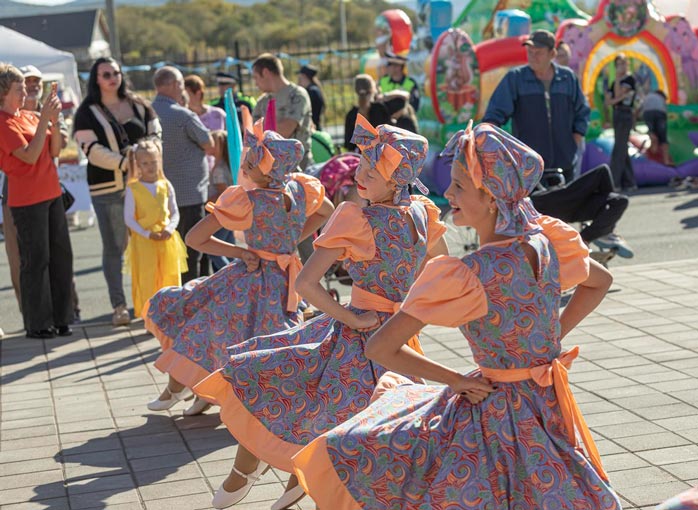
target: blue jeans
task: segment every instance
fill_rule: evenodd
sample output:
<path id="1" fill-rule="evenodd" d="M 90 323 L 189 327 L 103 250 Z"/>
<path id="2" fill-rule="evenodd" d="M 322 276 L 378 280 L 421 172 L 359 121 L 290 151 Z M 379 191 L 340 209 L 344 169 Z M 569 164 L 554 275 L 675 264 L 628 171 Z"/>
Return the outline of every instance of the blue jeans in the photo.
<path id="1" fill-rule="evenodd" d="M 124 219 L 124 193 L 120 191 L 113 193 L 91 197 L 97 219 L 103 247 L 102 259 L 103 271 L 107 286 L 112 307 L 115 308 L 120 305 L 127 305 L 123 287 L 123 279 L 122 275 L 123 257 L 127 242 L 127 230 Z"/>
<path id="2" fill-rule="evenodd" d="M 221 256 L 208 255 L 210 261 L 212 266 L 213 272 L 216 272 L 231 262 L 227 257 Z M 224 228 L 222 228 L 213 235 L 218 239 L 222 240 L 231 244 L 235 244 L 234 232 L 231 231 Z"/>

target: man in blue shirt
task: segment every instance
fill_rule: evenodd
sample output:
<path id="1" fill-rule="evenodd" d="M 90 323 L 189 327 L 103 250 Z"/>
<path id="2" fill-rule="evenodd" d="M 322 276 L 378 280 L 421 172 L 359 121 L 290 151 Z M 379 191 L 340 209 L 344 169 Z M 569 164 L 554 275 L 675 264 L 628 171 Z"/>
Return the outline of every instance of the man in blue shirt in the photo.
<path id="1" fill-rule="evenodd" d="M 535 30 L 524 43 L 527 51 L 528 64 L 511 69 L 503 78 L 493 93 L 483 120 L 501 126 L 512 118 L 512 133 L 542 156 L 546 168 L 561 168 L 567 181 L 572 180 L 577 150 L 587 131 L 590 109 L 577 78 L 569 68 L 558 66 L 554 61 L 556 55 L 554 35 L 546 30 Z"/>

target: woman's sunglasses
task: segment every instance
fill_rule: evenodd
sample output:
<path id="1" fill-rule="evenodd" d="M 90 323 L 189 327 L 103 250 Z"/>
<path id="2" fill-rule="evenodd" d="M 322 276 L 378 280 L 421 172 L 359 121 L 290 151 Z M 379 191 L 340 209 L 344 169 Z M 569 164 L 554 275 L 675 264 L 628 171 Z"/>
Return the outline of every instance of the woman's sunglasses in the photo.
<path id="1" fill-rule="evenodd" d="M 100 75 L 103 79 L 108 80 L 109 80 L 113 77 L 117 77 L 121 75 L 121 71 L 117 71 L 111 72 L 107 71 L 109 72 L 105 72 Z"/>

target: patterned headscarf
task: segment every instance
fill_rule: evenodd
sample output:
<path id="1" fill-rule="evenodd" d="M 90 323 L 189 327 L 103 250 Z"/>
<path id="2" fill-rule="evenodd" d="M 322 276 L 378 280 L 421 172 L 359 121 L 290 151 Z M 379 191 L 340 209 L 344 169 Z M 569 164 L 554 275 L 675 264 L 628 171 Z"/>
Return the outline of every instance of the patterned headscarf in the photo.
<path id="1" fill-rule="evenodd" d="M 259 167 L 262 173 L 271 177 L 270 188 L 283 188 L 287 179 L 286 175 L 297 168 L 304 155 L 304 147 L 300 141 L 293 139 L 287 139 L 273 131 L 263 131 L 263 118 L 254 123 L 253 131 L 246 130 L 245 135 L 245 142 L 249 147 L 248 157 L 252 165 Z"/>
<path id="2" fill-rule="evenodd" d="M 426 138 L 403 129 L 389 125 L 381 125 L 375 129 L 362 114 L 357 114 L 355 129 L 351 141 L 361 149 L 363 155 L 386 181 L 394 181 L 397 185 L 393 201 L 395 205 L 406 206 L 410 204 L 409 185 L 414 184 L 423 194 L 428 194 L 428 189 L 419 181 L 418 177 L 423 167 L 428 151 L 428 143 Z"/>
<path id="3" fill-rule="evenodd" d="M 473 129 L 471 120 L 466 130 L 458 131 L 450 140 L 441 155 L 453 157 L 453 164 L 464 171 L 472 180 L 477 188 L 483 189 L 494 198 L 498 211 L 495 233 L 502 235 L 527 237 L 542 230 L 535 221 L 539 215 L 528 197 L 539 181 L 543 172 L 543 160 L 536 152 L 508 133 L 491 124 L 481 123 Z"/>

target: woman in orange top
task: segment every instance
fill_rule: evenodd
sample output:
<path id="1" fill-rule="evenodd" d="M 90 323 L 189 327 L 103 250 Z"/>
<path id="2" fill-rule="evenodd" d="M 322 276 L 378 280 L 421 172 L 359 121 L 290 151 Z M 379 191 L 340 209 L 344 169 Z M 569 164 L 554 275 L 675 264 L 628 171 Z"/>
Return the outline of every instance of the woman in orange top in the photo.
<path id="1" fill-rule="evenodd" d="M 370 360 L 403 374 L 439 382 L 447 386 L 415 385 L 395 374 L 378 382 L 378 390 L 393 386 L 363 412 L 315 440 L 293 458 L 295 470 L 301 482 L 322 510 L 448 509 L 572 509 L 620 510 L 620 502 L 610 487 L 592 438 L 568 387 L 567 372 L 579 348 L 562 352 L 561 339 L 601 302 L 612 280 L 607 270 L 588 258 L 588 251 L 576 230 L 557 220 L 537 214 L 527 197 L 542 175 L 542 158 L 515 138 L 491 124 L 483 124 L 455 135 L 444 152 L 454 156 L 451 184 L 445 194 L 454 210 L 453 223 L 475 227 L 482 247 L 462 259 L 441 256 L 428 263 L 396 315 L 371 337 L 365 351 Z M 428 323 L 461 328 L 469 343 L 480 373 L 462 375 L 405 347 L 405 342 Z M 564 312 L 559 315 L 561 289 L 578 285 Z M 584 440 L 587 456 L 577 446 L 577 433 Z"/>
<path id="2" fill-rule="evenodd" d="M 14 66 L 0 63 L 0 166 L 8 178 L 8 204 L 16 226 L 20 255 L 20 282 L 23 317 L 27 337 L 43 339 L 71 335 L 70 325 L 73 315 L 71 294 L 72 270 L 72 252 L 59 181 L 54 160 L 59 154 L 63 143 L 57 119 L 62 107 L 54 86 L 42 106 L 42 115 L 22 109 L 27 94 L 22 73 Z"/>

